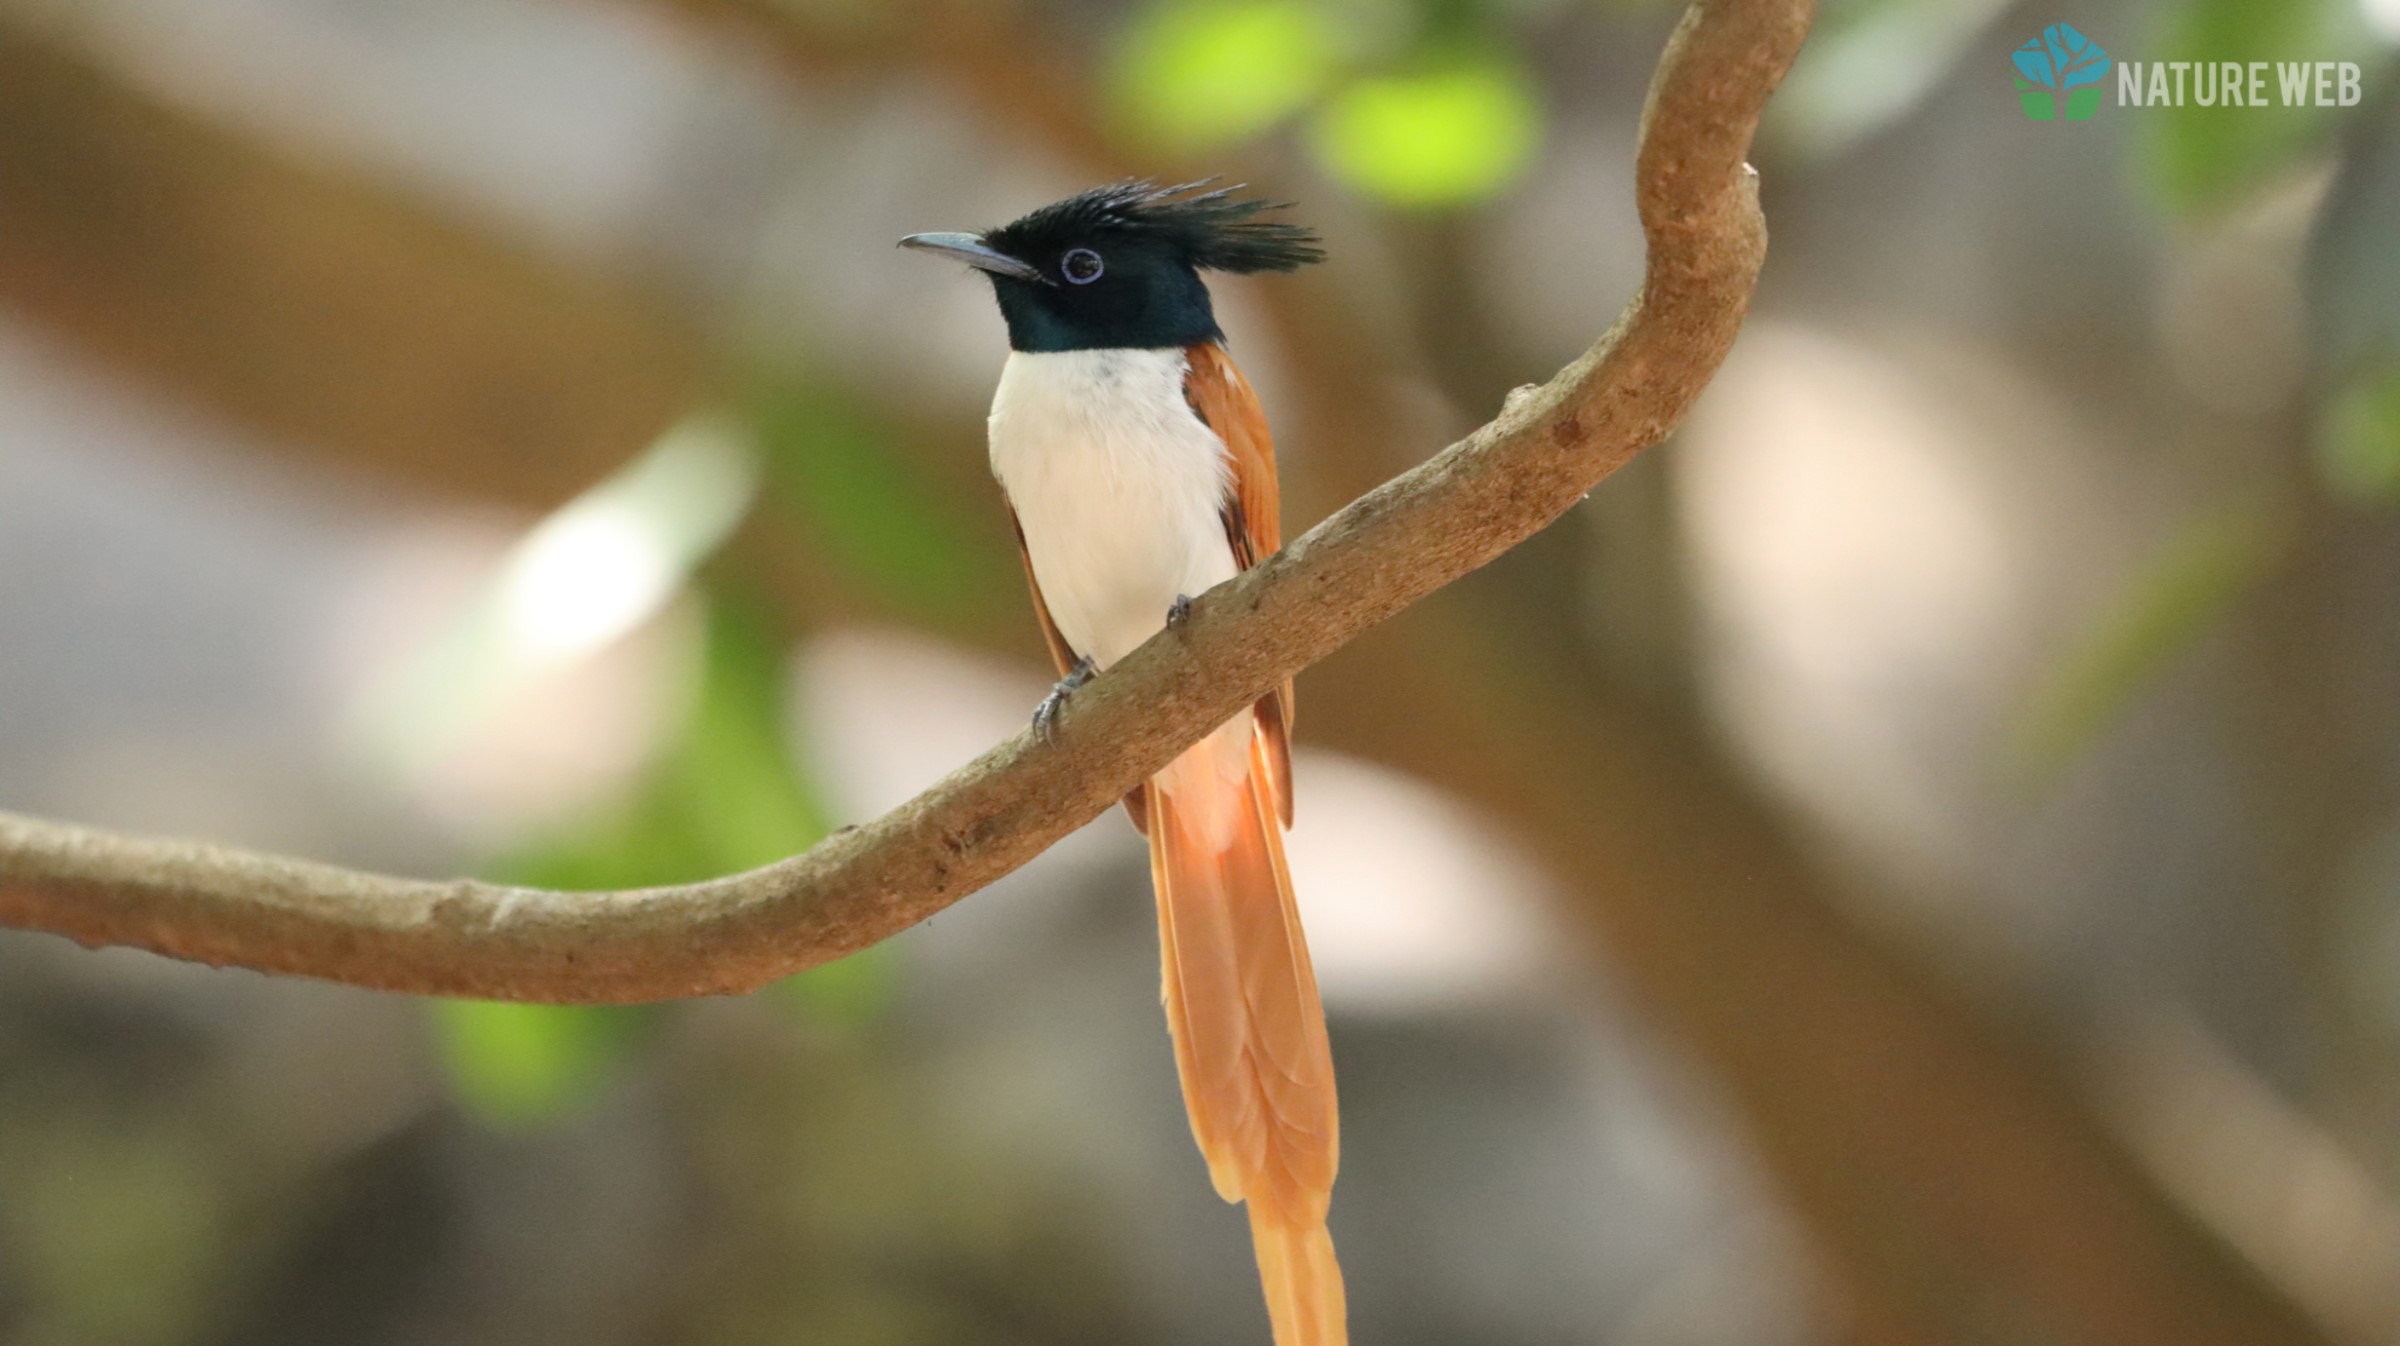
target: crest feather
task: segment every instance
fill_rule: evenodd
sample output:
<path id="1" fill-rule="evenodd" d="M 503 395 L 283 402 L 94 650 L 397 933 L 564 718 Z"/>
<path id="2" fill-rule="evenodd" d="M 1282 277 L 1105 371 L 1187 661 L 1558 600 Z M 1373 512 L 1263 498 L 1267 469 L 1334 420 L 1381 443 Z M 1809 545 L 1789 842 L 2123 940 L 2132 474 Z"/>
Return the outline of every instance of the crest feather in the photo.
<path id="1" fill-rule="evenodd" d="M 1118 231 L 1160 239 L 1179 249 L 1194 267 L 1237 273 L 1268 271 L 1287 272 L 1324 259 L 1318 234 L 1303 226 L 1253 218 L 1264 212 L 1289 208 L 1292 204 L 1234 197 L 1246 184 L 1211 188 L 1215 177 L 1163 187 L 1145 178 L 1096 187 L 1035 211 L 985 235 L 991 245 L 1010 252 L 1048 240 L 1075 237 L 1093 231 Z"/>

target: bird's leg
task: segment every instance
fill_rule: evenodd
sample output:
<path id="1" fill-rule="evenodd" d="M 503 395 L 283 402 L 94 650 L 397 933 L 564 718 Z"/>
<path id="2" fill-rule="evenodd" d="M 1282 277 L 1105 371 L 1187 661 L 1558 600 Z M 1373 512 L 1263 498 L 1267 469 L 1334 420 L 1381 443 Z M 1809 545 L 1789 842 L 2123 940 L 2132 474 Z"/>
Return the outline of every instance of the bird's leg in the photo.
<path id="1" fill-rule="evenodd" d="M 1086 657 L 1079 660 L 1038 705 L 1032 717 L 1032 725 L 1037 738 L 1046 743 L 1054 739 L 1056 718 L 1070 696 L 1095 677 L 1096 667 L 1091 658 Z"/>
<path id="2" fill-rule="evenodd" d="M 1165 626 L 1171 630 L 1180 629 L 1189 619 L 1192 609 L 1192 599 L 1189 595 L 1178 594 L 1170 606 L 1165 618 Z"/>

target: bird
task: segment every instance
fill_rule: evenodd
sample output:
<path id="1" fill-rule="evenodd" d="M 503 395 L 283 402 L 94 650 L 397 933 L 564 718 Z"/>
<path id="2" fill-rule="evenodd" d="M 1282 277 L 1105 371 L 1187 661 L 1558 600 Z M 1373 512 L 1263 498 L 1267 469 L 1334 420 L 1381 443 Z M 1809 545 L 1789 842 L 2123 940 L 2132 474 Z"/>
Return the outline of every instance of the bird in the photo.
<path id="1" fill-rule="evenodd" d="M 912 233 L 900 245 L 962 261 L 989 278 L 1010 341 L 988 421 L 989 460 L 1010 511 L 1038 623 L 1062 677 L 1032 715 L 1037 736 L 1050 739 L 1068 697 L 1160 631 L 1186 621 L 1194 599 L 1274 553 L 1281 544 L 1277 471 L 1269 428 L 1255 392 L 1230 353 L 1201 273 L 1289 272 L 1324 258 L 1314 230 L 1258 216 L 1290 208 L 1206 179 L 1169 186 L 1138 179 L 1092 188 L 980 233 Z M 1282 842 L 1292 819 L 1293 688 L 1288 680 L 1217 728 L 1125 797 L 1124 808 L 1149 845 L 1162 955 L 1162 995 L 1191 1128 L 1219 1196 L 1245 1205 L 1275 1346 L 1343 1346 L 1347 1339 L 1344 1287 L 1326 1221 L 1339 1155 L 1338 1112 L 1328 1035 Z"/>

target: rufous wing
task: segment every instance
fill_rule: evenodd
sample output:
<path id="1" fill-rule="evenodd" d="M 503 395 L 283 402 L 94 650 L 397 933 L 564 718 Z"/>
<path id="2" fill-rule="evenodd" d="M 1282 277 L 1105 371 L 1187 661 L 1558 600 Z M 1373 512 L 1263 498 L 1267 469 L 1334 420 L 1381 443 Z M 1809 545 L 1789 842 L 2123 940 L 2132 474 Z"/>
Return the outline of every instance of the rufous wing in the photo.
<path id="1" fill-rule="evenodd" d="M 1238 568 L 1246 570 L 1281 547 L 1280 491 L 1271 433 L 1255 392 L 1223 346 L 1213 341 L 1186 347 L 1187 371 L 1184 388 L 1187 402 L 1224 444 L 1231 483 L 1221 513 Z M 1289 744 L 1295 709 L 1294 685 L 1288 680 L 1275 692 L 1257 701 L 1255 708 L 1259 737 L 1266 754 L 1277 813 L 1286 828 L 1293 815 Z"/>

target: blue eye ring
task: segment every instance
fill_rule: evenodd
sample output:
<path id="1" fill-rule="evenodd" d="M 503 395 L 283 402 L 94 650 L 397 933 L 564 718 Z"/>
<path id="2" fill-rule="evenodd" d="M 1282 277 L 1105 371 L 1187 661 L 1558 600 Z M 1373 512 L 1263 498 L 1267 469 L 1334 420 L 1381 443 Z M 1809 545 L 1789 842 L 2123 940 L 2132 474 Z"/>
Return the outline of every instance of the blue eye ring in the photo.
<path id="1" fill-rule="evenodd" d="M 1061 276 L 1071 285 L 1084 285 L 1097 281 L 1104 273 L 1104 263 L 1099 254 L 1091 249 L 1078 247 L 1069 250 L 1062 255 L 1059 265 Z"/>

